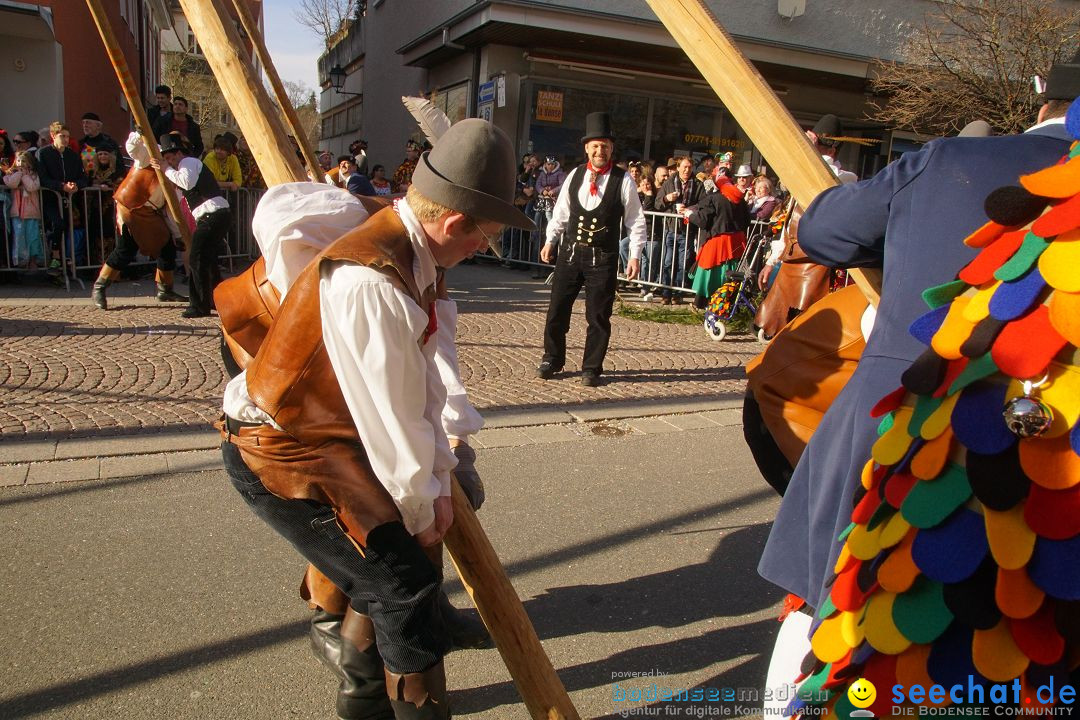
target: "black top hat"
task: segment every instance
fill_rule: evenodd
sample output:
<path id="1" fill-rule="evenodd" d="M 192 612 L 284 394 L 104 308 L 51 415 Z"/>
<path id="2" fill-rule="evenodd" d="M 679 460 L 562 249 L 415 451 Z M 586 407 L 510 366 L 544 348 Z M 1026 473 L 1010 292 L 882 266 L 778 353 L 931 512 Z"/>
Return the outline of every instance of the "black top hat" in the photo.
<path id="1" fill-rule="evenodd" d="M 581 138 L 581 142 L 585 143 L 595 139 L 606 139 L 614 142 L 614 135 L 611 128 L 610 115 L 606 112 L 594 112 L 588 114 L 586 118 L 586 126 L 585 135 Z"/>
<path id="2" fill-rule="evenodd" d="M 189 144 L 186 138 L 179 132 L 175 131 L 163 135 L 159 138 L 160 150 L 163 153 L 178 151 L 183 151 L 186 155 L 189 151 Z"/>
<path id="3" fill-rule="evenodd" d="M 479 220 L 489 220 L 527 230 L 535 230 L 535 224 L 513 204 L 516 185 L 516 158 L 509 136 L 491 123 L 479 118 L 460 120 L 441 136 L 435 148 L 421 155 L 411 180 L 418 191 L 430 200 Z"/>
<path id="4" fill-rule="evenodd" d="M 1046 84 L 1045 99 L 1050 100 L 1073 100 L 1080 96 L 1080 50 L 1068 63 L 1055 64 L 1051 67 Z"/>

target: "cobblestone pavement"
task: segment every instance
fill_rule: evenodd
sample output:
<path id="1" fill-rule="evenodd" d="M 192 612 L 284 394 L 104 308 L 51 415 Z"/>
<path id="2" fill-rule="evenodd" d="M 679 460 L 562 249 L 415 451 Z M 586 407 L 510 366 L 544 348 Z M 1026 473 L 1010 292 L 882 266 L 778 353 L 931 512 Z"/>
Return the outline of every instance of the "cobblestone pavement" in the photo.
<path id="1" fill-rule="evenodd" d="M 183 320 L 178 306 L 159 305 L 151 296 L 152 283 L 146 281 L 116 285 L 110 292 L 111 311 L 101 312 L 88 303 L 88 292 L 74 287 L 71 292 L 33 286 L 0 285 L 0 431 L 6 441 L 135 434 L 190 427 L 204 429 L 218 414 L 225 375 L 220 361 L 217 319 Z M 518 271 L 479 264 L 454 269 L 450 279 L 460 311 L 459 348 L 463 377 L 475 405 L 482 410 L 573 406 L 642 399 L 689 399 L 742 391 L 743 363 L 762 349 L 750 336 L 733 336 L 721 343 L 710 340 L 699 326 L 666 325 L 615 318 L 604 384 L 593 389 L 580 386 L 576 372 L 584 343 L 584 321 L 579 300 L 568 340 L 568 372 L 545 383 L 532 375 L 542 352 L 542 333 L 548 288 Z"/>

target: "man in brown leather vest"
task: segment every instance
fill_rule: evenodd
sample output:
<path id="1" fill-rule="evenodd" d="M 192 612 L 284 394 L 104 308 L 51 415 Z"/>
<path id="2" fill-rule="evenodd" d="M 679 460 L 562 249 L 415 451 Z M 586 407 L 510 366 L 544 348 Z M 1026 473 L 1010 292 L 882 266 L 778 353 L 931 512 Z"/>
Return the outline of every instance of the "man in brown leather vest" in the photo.
<path id="1" fill-rule="evenodd" d="M 438 418 L 446 399 L 429 340 L 437 330 L 436 287 L 443 271 L 485 247 L 508 224 L 532 230 L 532 223 L 513 206 L 514 154 L 508 137 L 489 123 L 473 118 L 451 127 L 435 149 L 420 157 L 408 198 L 378 213 L 323 251 L 295 280 L 240 384 L 226 391 L 223 457 L 232 483 L 251 508 L 351 599 L 341 633 L 359 652 L 352 662 L 364 681 L 338 715 L 372 719 L 449 718 L 442 658 L 449 643 L 436 602 L 442 577 L 424 551 L 439 542 L 452 521 L 448 477 L 456 462 Z"/>

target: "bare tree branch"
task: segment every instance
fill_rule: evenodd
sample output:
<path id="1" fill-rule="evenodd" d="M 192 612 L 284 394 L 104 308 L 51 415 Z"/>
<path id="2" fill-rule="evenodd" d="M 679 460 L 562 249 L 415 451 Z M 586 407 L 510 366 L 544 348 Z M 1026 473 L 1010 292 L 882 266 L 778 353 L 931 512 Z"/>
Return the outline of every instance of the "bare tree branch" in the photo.
<path id="1" fill-rule="evenodd" d="M 1071 57 L 1080 40 L 1080 10 L 1066 10 L 1052 0 L 942 0 L 936 12 L 929 14 L 924 24 L 900 40 L 900 63 L 876 62 L 871 87 L 877 96 L 871 118 L 894 127 L 932 134 L 953 134 L 973 119 L 984 119 L 999 133 L 1021 132 L 1034 118 L 1039 104 L 1030 80 L 1036 73 L 1045 77 L 1054 63 Z"/>
<path id="2" fill-rule="evenodd" d="M 299 0 L 294 12 L 294 18 L 302 25 L 308 28 L 323 40 L 325 47 L 329 48 L 334 40 L 355 18 L 359 17 L 361 0 Z"/>

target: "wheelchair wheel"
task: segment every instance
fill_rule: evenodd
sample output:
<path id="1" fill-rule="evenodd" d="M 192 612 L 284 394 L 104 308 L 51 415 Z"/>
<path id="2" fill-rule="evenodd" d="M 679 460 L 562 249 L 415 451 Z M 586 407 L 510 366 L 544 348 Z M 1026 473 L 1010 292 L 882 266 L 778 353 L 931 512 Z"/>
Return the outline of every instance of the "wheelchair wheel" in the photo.
<path id="1" fill-rule="evenodd" d="M 707 335 L 711 339 L 717 341 L 722 341 L 726 337 L 727 331 L 725 323 L 713 314 L 707 314 L 703 324 Z"/>

